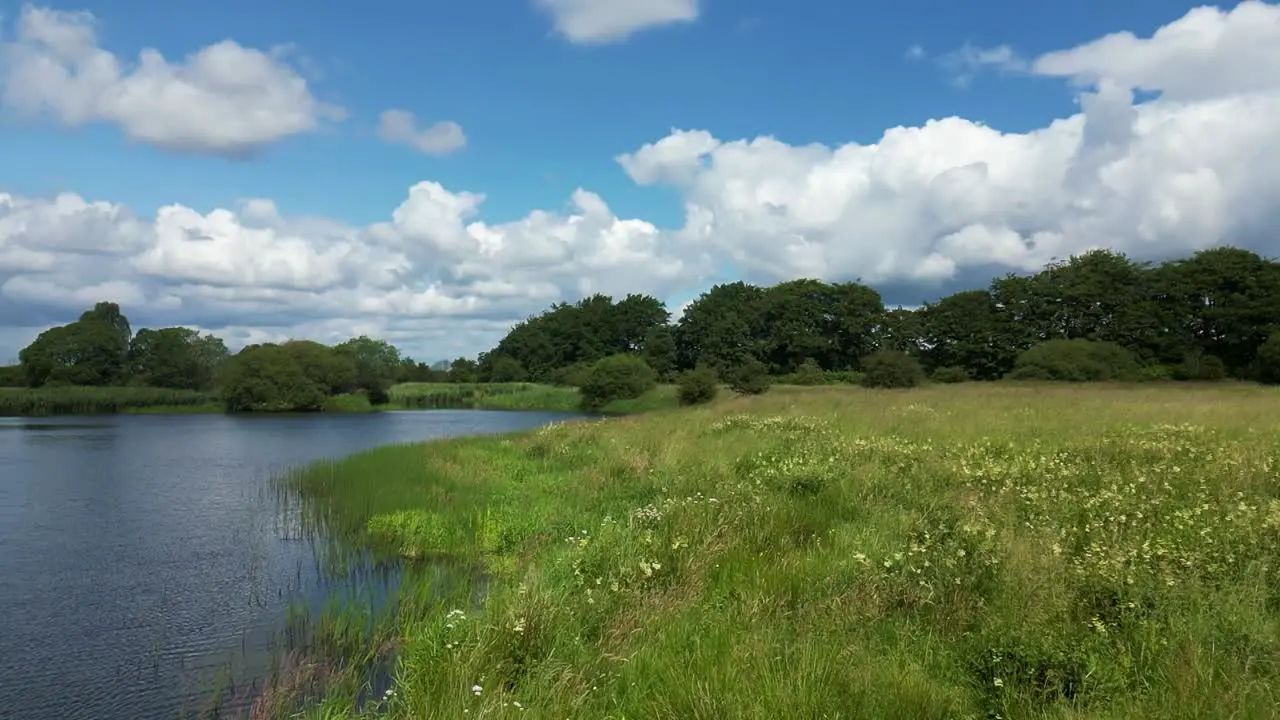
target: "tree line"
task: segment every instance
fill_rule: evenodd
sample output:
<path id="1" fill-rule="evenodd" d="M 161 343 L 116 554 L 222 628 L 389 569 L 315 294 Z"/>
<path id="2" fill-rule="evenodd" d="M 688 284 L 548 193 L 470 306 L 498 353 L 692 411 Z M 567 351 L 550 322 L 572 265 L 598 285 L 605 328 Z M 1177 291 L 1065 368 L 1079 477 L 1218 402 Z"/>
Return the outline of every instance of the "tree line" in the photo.
<path id="1" fill-rule="evenodd" d="M 714 378 L 746 392 L 761 388 L 761 376 L 804 384 L 858 380 L 874 373 L 879 384 L 912 384 L 927 375 L 941 381 L 988 380 L 1011 377 L 1071 380 L 1118 379 L 1216 379 L 1227 377 L 1280 383 L 1280 262 L 1235 247 L 1220 247 L 1157 264 L 1139 262 L 1113 251 L 1097 250 L 1052 263 L 1036 274 L 999 276 L 985 288 L 960 291 L 915 309 L 886 307 L 879 292 L 861 283 L 796 279 L 764 288 L 743 282 L 717 284 L 692 301 L 675 323 L 662 301 L 634 293 L 618 300 L 602 294 L 555 305 L 514 325 L 495 347 L 477 356 L 429 365 L 404 356 L 391 343 L 363 336 L 332 346 L 305 340 L 250 345 L 232 355 L 221 338 L 179 326 L 133 331 L 118 304 L 101 302 L 71 323 L 47 330 L 20 352 L 18 366 L 0 367 L 0 386 L 137 386 L 218 392 L 229 410 L 316 410 L 335 395 L 360 394 L 374 404 L 385 402 L 390 385 L 401 382 L 534 382 L 576 386 L 605 396 L 611 387 L 675 380 L 697 370 L 700 384 Z M 654 378 L 637 384 L 623 377 L 637 372 Z M 593 382 L 591 373 L 610 358 Z"/>
<path id="2" fill-rule="evenodd" d="M 760 366 L 771 376 L 849 378 L 863 371 L 872 355 L 891 355 L 919 365 L 922 372 L 952 380 L 992 380 L 1010 376 L 1051 379 L 1276 379 L 1269 359 L 1280 350 L 1280 263 L 1244 249 L 1220 246 L 1159 264 L 1139 262 L 1113 251 L 1095 250 L 1055 263 L 1032 275 L 1006 274 L 983 288 L 960 291 L 915 309 L 887 308 L 877 290 L 856 282 L 832 283 L 802 278 L 763 288 L 740 281 L 716 285 L 695 299 L 674 324 L 662 302 L 646 295 L 629 295 L 618 302 L 599 294 L 573 304 L 560 303 L 518 324 L 476 363 L 480 378 L 579 384 L 594 363 L 619 353 L 639 357 L 663 379 L 703 366 L 724 378 L 747 366 Z"/>

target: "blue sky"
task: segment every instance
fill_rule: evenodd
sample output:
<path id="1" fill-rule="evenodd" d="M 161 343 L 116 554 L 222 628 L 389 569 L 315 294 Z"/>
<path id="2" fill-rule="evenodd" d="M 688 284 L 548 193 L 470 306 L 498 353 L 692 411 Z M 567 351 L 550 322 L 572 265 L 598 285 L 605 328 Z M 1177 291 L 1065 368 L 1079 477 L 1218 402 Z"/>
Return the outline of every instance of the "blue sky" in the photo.
<path id="1" fill-rule="evenodd" d="M 84 107 L 62 94 L 37 108 L 12 98 L 19 70 L 22 4 L 0 2 L 7 53 L 0 57 L 9 98 L 0 109 L 0 192 L 23 199 L 25 212 L 63 192 L 125 209 L 145 226 L 162 206 L 179 204 L 202 216 L 250 198 L 271 199 L 284 220 L 272 222 L 272 237 L 310 238 L 294 218 L 326 218 L 351 228 L 348 244 L 371 243 L 366 226 L 387 222 L 415 183 L 432 180 L 452 193 L 484 193 L 476 219 L 493 227 L 520 220 L 537 208 L 571 218 L 570 196 L 580 187 L 601 197 L 614 217 L 653 223 L 665 258 L 679 256 L 685 268 L 648 279 L 615 267 L 597 277 L 597 290 L 662 292 L 675 305 L 719 278 L 771 281 L 801 274 L 874 278 L 903 302 L 922 301 L 959 283 L 984 281 L 993 265 L 1019 271 L 1040 257 L 974 256 L 974 246 L 944 239 L 972 225 L 1022 236 L 1053 232 L 1064 252 L 1092 244 L 1071 234 L 1092 221 L 1107 229 L 1096 241 L 1158 257 L 1233 239 L 1231 226 L 1192 223 L 1198 236 L 1151 239 L 1149 218 L 1062 211 L 1070 192 L 1046 185 L 1014 209 L 998 209 L 920 229 L 867 214 L 878 207 L 921 207 L 900 181 L 882 182 L 894 196 L 853 201 L 827 158 L 807 156 L 803 146 L 874 146 L 893 127 L 920 128 L 932 119 L 961 118 L 955 158 L 920 160 L 909 175 L 917 186 L 951 168 L 1021 166 L 1022 138 L 1079 113 L 1081 92 L 1137 109 L 1159 110 L 1162 69 L 1236 70 L 1233 45 L 1268 42 L 1269 36 L 1222 43 L 1208 57 L 1176 42 L 1147 41 L 1156 30 L 1185 17 L 1195 4 L 1162 0 L 1128 2 L 855 4 L 830 0 L 650 0 L 688 5 L 697 19 L 651 23 L 610 41 L 567 37 L 539 0 L 478 0 L 468 3 L 249 3 L 175 3 L 156 0 L 79 1 L 40 9 L 92 14 L 96 50 L 117 56 L 127 77 L 143 48 L 153 48 L 175 65 L 202 48 L 229 39 L 242 49 L 265 51 L 304 81 L 312 99 L 343 108 L 343 119 L 321 118 L 314 130 L 280 133 L 249 155 L 130 138 L 124 111 L 91 111 L 77 121 L 48 108 Z M 379 328 L 423 354 L 482 350 L 506 322 L 560 298 L 574 299 L 594 265 L 579 245 L 563 247 L 556 271 L 486 275 L 491 283 L 558 277 L 523 304 L 496 300 L 454 276 L 475 259 L 443 251 L 433 230 L 397 228 L 398 239 L 371 263 L 400 263 L 396 283 L 349 277 L 310 281 L 245 279 L 240 297 L 235 282 L 179 267 L 180 246 L 136 276 L 137 268 L 77 279 L 62 267 L 0 267 L 0 280 L 31 277 L 0 293 L 0 320 L 16 345 L 55 318 L 75 314 L 66 294 L 46 297 L 32 289 L 99 285 L 141 302 L 136 313 L 150 321 L 195 324 L 247 338 Z M 702 154 L 701 171 L 678 182 L 665 179 L 675 160 L 629 173 L 618 158 L 669 137 L 673 130 L 705 131 L 720 149 Z M 379 137 L 379 115 L 388 108 L 409 111 L 422 125 L 449 120 L 465 131 L 466 146 L 447 154 L 428 154 Z M 421 294 L 431 285 L 459 303 L 423 302 L 385 311 L 309 313 L 305 296 L 262 299 L 273 292 L 344 292 L 334 307 L 396 287 Z M 732 188 L 752 187 L 755 200 L 778 192 L 789 221 L 747 223 Z M 1178 87 L 1193 102 L 1272 99 L 1277 84 L 1258 80 L 1219 93 Z M 734 141 L 772 136 L 790 153 L 735 160 L 725 153 Z M 1225 186 L 1262 170 L 1224 166 L 1237 160 L 1203 150 L 1204 166 Z M 1200 33 L 1243 32 L 1230 4 L 1188 26 Z M 713 216 L 705 245 L 690 250 L 689 203 Z M 1077 55 L 1070 52 L 1120 30 L 1134 33 L 1134 43 Z M 884 152 L 860 165 L 893 178 L 888 162 L 925 155 L 904 150 L 891 158 Z M 982 123 L 1002 134 L 985 156 L 970 156 Z M 1093 85 L 1108 78 L 1141 94 L 1116 100 Z M 916 247 L 916 256 L 880 257 L 871 252 L 884 244 Z M 54 247 L 25 222 L 24 249 Z M 626 13 L 629 0 L 595 0 L 596 11 Z M 1045 148 L 1083 143 L 1077 126 Z M 250 302 L 268 302 L 269 327 L 257 322 Z M 198 306 L 212 291 L 219 287 L 217 313 Z M 1093 185 L 1106 186 L 1106 166 L 1090 167 Z M 138 238 L 116 256 L 145 252 L 147 240 Z M 463 333 L 438 328 L 474 318 Z M 248 268 L 259 260 L 245 256 L 225 266 Z M 844 205 L 819 213 L 815 198 Z M 1115 200 L 1126 208 L 1152 191 Z M 1048 64 L 1038 62 L 1054 50 L 1069 53 Z M 1001 193 L 990 176 L 983 198 Z M 1247 138 L 1265 137 L 1270 128 L 1250 128 Z M 1255 4 L 1269 23 L 1274 5 Z M 877 237 L 855 238 L 860 228 L 874 228 Z M 204 85 L 208 103 L 220 89 Z M 411 237 L 428 238 L 405 252 Z"/>

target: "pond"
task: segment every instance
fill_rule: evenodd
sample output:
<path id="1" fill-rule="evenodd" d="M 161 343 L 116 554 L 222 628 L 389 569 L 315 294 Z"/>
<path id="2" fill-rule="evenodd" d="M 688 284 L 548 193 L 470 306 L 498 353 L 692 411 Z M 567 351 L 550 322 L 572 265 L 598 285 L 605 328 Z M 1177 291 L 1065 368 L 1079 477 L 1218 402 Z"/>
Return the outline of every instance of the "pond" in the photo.
<path id="1" fill-rule="evenodd" d="M 293 601 L 324 598 L 335 588 L 320 570 L 312 542 L 289 527 L 270 478 L 287 468 L 390 443 L 527 429 L 574 416 L 568 414 L 458 410 L 300 416 L 112 416 L 41 419 L 0 419 L 0 687 L 0 718 L 43 720 L 172 718 L 195 713 L 209 700 L 215 678 L 250 687 L 267 672 L 269 652 Z"/>

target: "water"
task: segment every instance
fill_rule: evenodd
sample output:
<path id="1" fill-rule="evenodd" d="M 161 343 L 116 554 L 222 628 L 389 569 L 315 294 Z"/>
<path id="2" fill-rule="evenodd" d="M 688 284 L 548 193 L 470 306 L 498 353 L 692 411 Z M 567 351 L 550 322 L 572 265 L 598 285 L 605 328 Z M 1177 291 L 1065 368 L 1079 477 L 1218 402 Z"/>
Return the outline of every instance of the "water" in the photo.
<path id="1" fill-rule="evenodd" d="M 228 672 L 242 687 L 266 671 L 266 651 L 294 598 L 324 596 L 333 588 L 320 575 L 311 543 L 286 528 L 269 481 L 274 473 L 321 458 L 337 457 L 378 445 L 447 436 L 528 429 L 569 415 L 472 411 L 421 411 L 352 415 L 237 417 L 220 415 L 95 417 L 28 420 L 0 419 L 0 718 L 7 720 L 146 720 L 194 713 L 208 700 L 214 675 Z"/>

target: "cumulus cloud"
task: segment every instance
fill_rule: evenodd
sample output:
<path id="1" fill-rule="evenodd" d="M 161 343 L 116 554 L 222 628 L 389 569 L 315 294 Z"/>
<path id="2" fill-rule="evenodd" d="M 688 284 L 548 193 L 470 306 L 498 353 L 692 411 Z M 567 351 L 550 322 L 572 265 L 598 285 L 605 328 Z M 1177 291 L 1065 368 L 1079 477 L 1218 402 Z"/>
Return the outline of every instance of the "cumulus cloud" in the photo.
<path id="1" fill-rule="evenodd" d="M 1143 259 L 1167 258 L 1225 242 L 1276 254 L 1280 240 L 1280 59 L 1268 38 L 1280 21 L 1280 7 L 1246 2 L 1229 12 L 1194 10 L 1147 38 L 1107 39 L 1035 58 L 1028 71 L 1072 80 L 1080 111 L 1028 132 L 1007 132 L 954 116 L 887 130 L 873 143 L 791 145 L 770 137 L 731 139 L 700 129 L 676 130 L 616 159 L 636 184 L 672 187 L 684 199 L 684 221 L 668 228 L 617 216 L 600 196 L 580 188 L 561 210 L 536 210 L 511 223 L 481 220 L 486 195 L 422 181 L 388 204 L 384 220 L 359 228 L 333 219 L 290 216 L 265 198 L 206 213 L 173 204 L 144 219 L 115 204 L 66 195 L 41 200 L 0 195 L 0 326 L 73 317 L 91 295 L 128 300 L 139 322 L 193 324 L 220 332 L 234 343 L 300 335 L 329 341 L 360 332 L 385 336 L 427 360 L 490 347 L 511 322 L 556 302 L 594 293 L 648 292 L 665 299 L 688 299 L 728 267 L 752 282 L 769 283 L 800 276 L 862 281 L 893 290 L 891 301 L 910 305 L 999 272 L 1035 270 L 1051 260 L 1098 247 L 1113 248 Z M 1263 67 L 1226 79 L 1243 57 Z M 1136 103 L 1135 92 L 1164 94 Z"/>
<path id="2" fill-rule="evenodd" d="M 699 15 L 699 0 L 535 0 L 536 6 L 550 14 L 557 31 L 572 42 L 583 44 L 598 44 L 620 41 L 639 31 L 658 26 L 695 21 Z"/>
<path id="3" fill-rule="evenodd" d="M 66 12 L 23 5 L 12 39 L 0 41 L 0 103 L 30 116 L 47 115 L 70 127 L 99 122 L 116 124 L 129 138 L 169 150 L 240 157 L 288 136 L 315 130 L 324 120 L 341 118 L 343 109 L 318 101 L 312 94 L 305 79 L 286 62 L 282 48 L 266 52 L 225 40 L 209 45 L 179 61 L 170 61 L 155 49 L 143 49 L 133 64 L 98 46 L 96 19 L 89 12 Z"/>
<path id="4" fill-rule="evenodd" d="M 429 155 L 446 155 L 457 151 L 465 147 L 467 140 L 462 127 L 454 121 L 441 121 L 419 129 L 413 114 L 400 109 L 388 109 L 380 115 L 378 131 L 379 137 L 388 142 L 407 145 Z"/>

